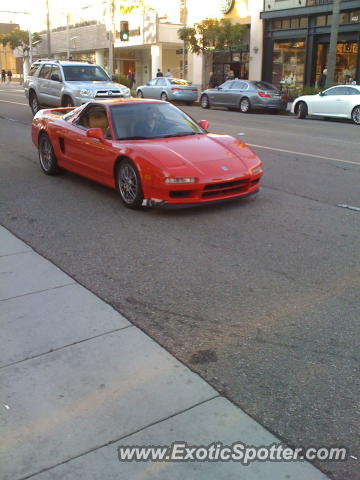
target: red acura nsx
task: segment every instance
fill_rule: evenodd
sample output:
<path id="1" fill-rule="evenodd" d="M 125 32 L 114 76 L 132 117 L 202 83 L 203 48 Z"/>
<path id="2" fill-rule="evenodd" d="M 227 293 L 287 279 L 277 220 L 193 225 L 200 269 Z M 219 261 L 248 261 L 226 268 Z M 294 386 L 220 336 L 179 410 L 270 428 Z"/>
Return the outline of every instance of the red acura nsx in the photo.
<path id="1" fill-rule="evenodd" d="M 254 152 L 242 142 L 228 135 L 207 133 L 208 122 L 203 120 L 198 123 L 178 108 L 166 102 L 140 99 L 116 99 L 100 102 L 91 102 L 76 108 L 58 108 L 39 111 L 34 117 L 32 125 L 32 139 L 39 152 L 40 164 L 45 174 L 53 175 L 64 169 L 117 189 L 125 206 L 132 208 L 138 208 L 144 205 L 200 204 L 246 196 L 257 192 L 263 171 L 261 162 Z"/>

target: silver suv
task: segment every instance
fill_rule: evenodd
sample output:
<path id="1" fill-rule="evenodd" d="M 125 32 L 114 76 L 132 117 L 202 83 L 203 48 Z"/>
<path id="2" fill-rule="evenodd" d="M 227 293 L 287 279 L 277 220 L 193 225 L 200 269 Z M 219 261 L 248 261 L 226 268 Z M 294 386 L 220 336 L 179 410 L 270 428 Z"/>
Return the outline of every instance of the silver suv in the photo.
<path id="1" fill-rule="evenodd" d="M 26 96 L 33 114 L 37 113 L 42 107 L 49 106 L 57 107 L 66 106 L 78 106 L 92 100 L 96 99 L 130 97 L 130 89 L 124 85 L 113 82 L 104 70 L 100 66 L 89 63 L 70 61 L 63 61 L 48 59 L 35 61 L 32 65 L 27 78 L 24 84 Z"/>

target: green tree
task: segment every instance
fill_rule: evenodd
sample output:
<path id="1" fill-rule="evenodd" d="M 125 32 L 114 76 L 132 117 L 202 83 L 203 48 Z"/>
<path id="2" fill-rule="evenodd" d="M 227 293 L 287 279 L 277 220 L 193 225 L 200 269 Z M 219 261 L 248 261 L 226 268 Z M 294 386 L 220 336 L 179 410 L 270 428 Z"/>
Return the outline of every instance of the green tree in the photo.
<path id="1" fill-rule="evenodd" d="M 202 74 L 202 87 L 204 88 L 206 81 L 206 74 L 207 64 L 212 55 L 215 50 L 221 50 L 232 47 L 241 47 L 243 43 L 243 39 L 247 28 L 239 23 L 233 23 L 228 19 L 222 19 L 220 20 L 208 18 L 192 27 L 183 27 L 178 30 L 178 35 L 181 40 L 184 41 L 188 49 L 192 52 L 203 57 Z"/>
<path id="2" fill-rule="evenodd" d="M 0 41 L 4 47 L 8 44 L 13 50 L 18 49 L 23 58 L 29 55 L 30 46 L 29 43 L 29 32 L 25 30 L 16 29 L 11 32 L 7 34 L 0 35 Z M 36 43 L 41 42 L 42 38 L 39 33 L 32 33 L 32 43 L 38 42 Z"/>

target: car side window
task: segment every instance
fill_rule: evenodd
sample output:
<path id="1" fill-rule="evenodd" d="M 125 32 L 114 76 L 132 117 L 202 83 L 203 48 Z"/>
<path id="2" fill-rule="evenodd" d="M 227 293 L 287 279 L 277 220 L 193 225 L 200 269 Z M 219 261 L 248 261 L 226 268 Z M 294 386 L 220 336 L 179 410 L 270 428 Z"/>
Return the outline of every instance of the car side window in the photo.
<path id="1" fill-rule="evenodd" d="M 44 64 L 40 71 L 39 76 L 40 78 L 49 79 L 50 79 L 50 75 L 51 69 L 52 66 L 48 64 Z"/>
<path id="2" fill-rule="evenodd" d="M 157 81 L 156 86 L 166 86 L 167 84 L 167 82 L 165 78 L 158 78 Z"/>
<path id="3" fill-rule="evenodd" d="M 332 87 L 324 92 L 324 96 L 331 96 L 344 95 L 348 94 L 346 92 L 346 87 Z"/>
<path id="4" fill-rule="evenodd" d="M 154 86 L 156 84 L 157 80 L 157 78 L 150 80 L 148 83 L 149 86 Z"/>
<path id="5" fill-rule="evenodd" d="M 86 130 L 92 128 L 101 128 L 104 137 L 110 138 L 110 132 L 108 119 L 106 111 L 104 107 L 100 105 L 92 105 L 85 110 L 81 115 L 80 113 L 79 119 L 74 123 L 78 126 Z"/>
<path id="6" fill-rule="evenodd" d="M 234 81 L 231 86 L 231 89 L 246 90 L 248 86 L 246 82 L 236 81 Z"/>
<path id="7" fill-rule="evenodd" d="M 221 85 L 220 86 L 221 88 L 225 90 L 225 89 L 229 89 L 233 87 L 232 86 L 234 83 L 234 81 L 227 81 Z"/>
<path id="8" fill-rule="evenodd" d="M 350 87 L 346 87 L 348 92 L 348 95 L 360 95 L 360 90 L 355 89 L 357 88 Z"/>
<path id="9" fill-rule="evenodd" d="M 55 74 L 57 77 L 57 81 L 61 81 L 62 77 L 60 69 L 58 65 L 53 65 L 51 71 L 50 78 L 51 80 L 55 80 Z"/>

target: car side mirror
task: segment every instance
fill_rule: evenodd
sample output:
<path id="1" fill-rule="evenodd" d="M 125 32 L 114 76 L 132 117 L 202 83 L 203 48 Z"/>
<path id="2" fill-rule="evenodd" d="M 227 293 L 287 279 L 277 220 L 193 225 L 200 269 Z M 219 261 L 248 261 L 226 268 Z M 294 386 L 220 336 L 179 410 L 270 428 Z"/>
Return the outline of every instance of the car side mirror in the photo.
<path id="1" fill-rule="evenodd" d="M 55 73 L 53 73 L 50 78 L 51 80 L 59 82 L 61 81 L 59 75 Z"/>
<path id="2" fill-rule="evenodd" d="M 86 136 L 90 138 L 94 138 L 99 140 L 100 142 L 104 143 L 105 141 L 105 139 L 101 128 L 91 128 L 86 131 Z"/>
<path id="3" fill-rule="evenodd" d="M 200 120 L 198 123 L 201 128 L 205 130 L 207 130 L 209 127 L 209 122 L 206 120 Z"/>

